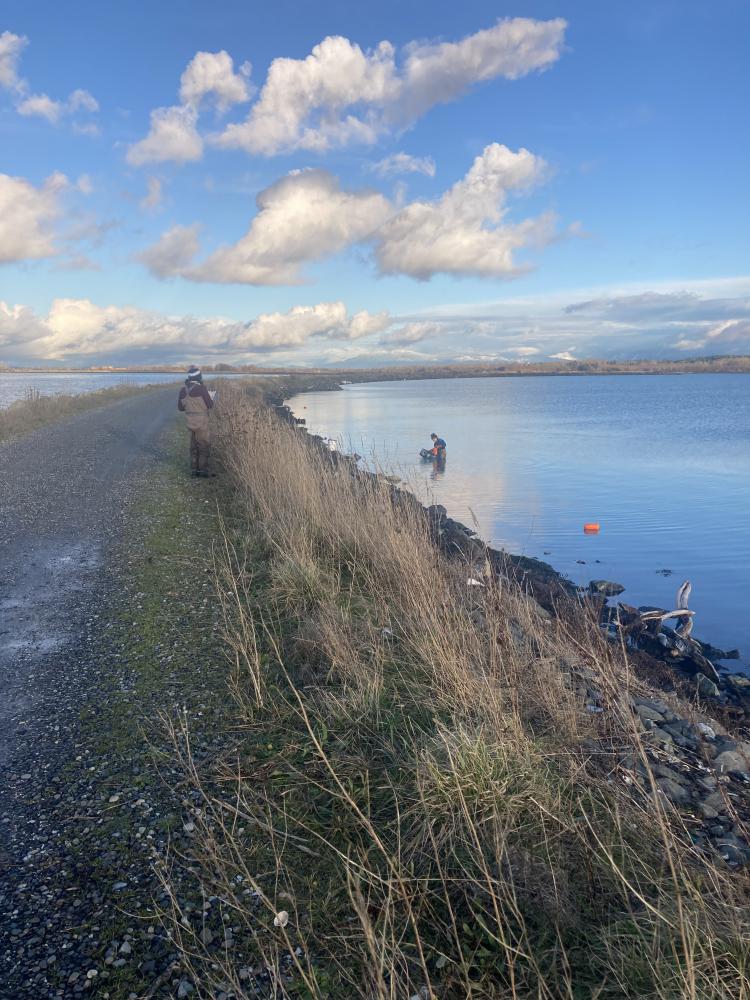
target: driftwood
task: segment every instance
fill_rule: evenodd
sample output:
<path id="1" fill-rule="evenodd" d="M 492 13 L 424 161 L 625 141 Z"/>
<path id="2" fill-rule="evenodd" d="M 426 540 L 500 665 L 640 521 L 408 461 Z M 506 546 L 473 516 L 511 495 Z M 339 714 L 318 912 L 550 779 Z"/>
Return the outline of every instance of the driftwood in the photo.
<path id="1" fill-rule="evenodd" d="M 656 610 L 640 612 L 630 607 L 620 606 L 626 615 L 626 620 L 622 623 L 625 627 L 625 633 L 635 637 L 648 635 L 653 639 L 657 639 L 673 657 L 681 657 L 690 661 L 696 669 L 716 684 L 720 684 L 720 677 L 714 665 L 704 654 L 700 643 L 692 638 L 693 621 L 695 612 L 687 608 L 692 588 L 691 581 L 684 581 L 676 593 L 676 609 L 669 611 Z M 675 638 L 670 640 L 661 630 L 662 623 L 670 619 L 679 619 L 680 623 L 673 633 Z"/>

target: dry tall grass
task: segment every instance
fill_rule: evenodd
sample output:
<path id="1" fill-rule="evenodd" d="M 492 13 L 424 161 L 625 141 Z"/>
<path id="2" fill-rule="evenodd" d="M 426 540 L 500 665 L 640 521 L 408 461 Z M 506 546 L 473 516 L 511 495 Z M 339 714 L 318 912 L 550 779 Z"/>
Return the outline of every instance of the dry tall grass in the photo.
<path id="1" fill-rule="evenodd" d="M 269 996 L 332 998 L 642 998 L 708 1000 L 749 998 L 747 878 L 723 871 L 695 853 L 683 828 L 650 786 L 638 793 L 619 778 L 618 759 L 641 751 L 626 699 L 627 662 L 582 621 L 578 629 L 549 620 L 517 586 L 485 577 L 483 587 L 466 585 L 484 569 L 447 561 L 429 541 L 426 523 L 411 500 L 312 447 L 304 432 L 283 423 L 238 386 L 225 386 L 217 423 L 218 447 L 231 488 L 223 538 L 216 549 L 216 576 L 235 697 L 231 718 L 241 749 L 210 775 L 195 766 L 184 721 L 168 723 L 187 776 L 203 794 L 193 865 L 203 892 L 219 897 L 230 921 L 252 938 Z M 208 953 L 200 933 L 173 896 L 172 928 L 204 997 L 257 995 L 230 950 Z M 605 694 L 605 713 L 586 713 L 574 681 L 581 667 Z"/>
<path id="2" fill-rule="evenodd" d="M 137 393 L 153 390 L 156 386 L 139 386 L 132 383 L 128 383 L 91 392 L 75 394 L 45 395 L 34 389 L 28 389 L 24 397 L 5 408 L 0 408 L 0 442 L 24 435 L 42 426 Z"/>

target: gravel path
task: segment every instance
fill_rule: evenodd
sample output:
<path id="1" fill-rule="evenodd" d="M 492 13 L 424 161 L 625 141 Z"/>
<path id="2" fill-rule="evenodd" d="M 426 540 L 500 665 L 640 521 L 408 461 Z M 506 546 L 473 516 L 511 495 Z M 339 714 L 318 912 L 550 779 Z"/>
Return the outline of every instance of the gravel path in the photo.
<path id="1" fill-rule="evenodd" d="M 151 487 L 157 469 L 166 461 L 165 431 L 176 419 L 173 387 L 123 400 L 44 428 L 20 440 L 0 446 L 0 776 L 0 998 L 69 996 L 68 989 L 45 990 L 42 985 L 47 960 L 58 963 L 61 957 L 42 947 L 62 910 L 60 879 L 67 875 L 55 870 L 53 849 L 58 833 L 52 820 L 61 796 L 60 775 L 76 750 L 74 735 L 83 704 L 90 698 L 99 666 L 86 652 L 101 644 L 107 599 L 116 583 L 123 538 L 132 520 L 130 511 Z M 98 995 L 94 983 L 88 983 L 87 995 Z"/>

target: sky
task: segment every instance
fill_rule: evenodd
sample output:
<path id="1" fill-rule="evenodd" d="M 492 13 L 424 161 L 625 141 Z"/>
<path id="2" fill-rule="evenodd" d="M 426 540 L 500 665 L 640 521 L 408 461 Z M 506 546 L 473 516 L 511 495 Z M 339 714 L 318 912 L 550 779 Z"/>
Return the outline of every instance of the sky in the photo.
<path id="1" fill-rule="evenodd" d="M 750 133 L 748 126 L 750 7 L 744 0 L 672 0 L 507 2 L 422 0 L 253 4 L 240 0 L 61 4 L 50 0 L 5 0 L 0 11 L 0 361 L 9 364 L 145 364 L 186 361 L 325 366 L 507 360 L 669 358 L 750 353 Z"/>

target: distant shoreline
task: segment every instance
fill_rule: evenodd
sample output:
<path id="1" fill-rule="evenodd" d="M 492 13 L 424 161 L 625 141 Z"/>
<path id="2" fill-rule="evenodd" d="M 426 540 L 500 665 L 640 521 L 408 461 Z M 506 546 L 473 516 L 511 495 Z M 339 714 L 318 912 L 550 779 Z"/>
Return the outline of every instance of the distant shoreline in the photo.
<path id="1" fill-rule="evenodd" d="M 608 361 L 590 360 L 532 363 L 419 365 L 379 368 L 341 368 L 331 369 L 309 368 L 290 368 L 221 367 L 203 366 L 204 375 L 211 378 L 224 375 L 241 376 L 277 376 L 324 379 L 341 383 L 459 378 L 604 375 L 663 374 L 750 374 L 750 356 L 695 358 L 676 361 Z M 144 367 L 140 368 L 44 368 L 40 367 L 0 368 L 0 375 L 121 375 L 173 375 L 177 377 L 184 374 L 183 366 Z"/>

